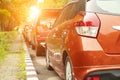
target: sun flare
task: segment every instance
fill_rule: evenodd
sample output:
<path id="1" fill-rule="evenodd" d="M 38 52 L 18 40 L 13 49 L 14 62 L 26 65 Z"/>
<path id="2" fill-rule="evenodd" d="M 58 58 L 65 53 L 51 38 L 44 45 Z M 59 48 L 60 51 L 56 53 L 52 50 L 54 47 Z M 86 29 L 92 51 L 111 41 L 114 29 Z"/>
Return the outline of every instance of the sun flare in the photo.
<path id="1" fill-rule="evenodd" d="M 40 8 L 39 10 L 36 6 L 32 6 L 31 8 L 30 6 L 30 18 L 34 18 L 39 15 L 40 12 Z"/>
<path id="2" fill-rule="evenodd" d="M 43 3 L 45 1 L 43 0 L 38 0 L 39 3 Z"/>

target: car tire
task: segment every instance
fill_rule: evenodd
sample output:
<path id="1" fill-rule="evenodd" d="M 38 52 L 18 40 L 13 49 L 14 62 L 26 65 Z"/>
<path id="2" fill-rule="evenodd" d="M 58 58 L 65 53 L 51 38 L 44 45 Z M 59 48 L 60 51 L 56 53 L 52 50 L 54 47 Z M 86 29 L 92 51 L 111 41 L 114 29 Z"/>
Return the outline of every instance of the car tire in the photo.
<path id="1" fill-rule="evenodd" d="M 46 66 L 48 70 L 53 70 L 53 69 L 50 65 L 50 61 L 48 53 L 48 50 L 46 48 Z"/>
<path id="2" fill-rule="evenodd" d="M 65 80 L 74 80 L 73 76 L 72 67 L 71 63 L 69 58 L 67 56 L 65 66 Z"/>
<path id="3" fill-rule="evenodd" d="M 43 46 L 39 45 L 36 47 L 36 56 L 45 56 L 45 48 Z"/>

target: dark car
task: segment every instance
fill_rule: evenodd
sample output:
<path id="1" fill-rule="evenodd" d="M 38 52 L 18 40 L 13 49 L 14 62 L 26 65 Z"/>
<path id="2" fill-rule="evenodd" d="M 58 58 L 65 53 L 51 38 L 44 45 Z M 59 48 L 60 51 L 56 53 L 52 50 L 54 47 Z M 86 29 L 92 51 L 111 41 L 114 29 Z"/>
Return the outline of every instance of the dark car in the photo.
<path id="1" fill-rule="evenodd" d="M 120 1 L 118 0 L 75 0 L 65 6 L 61 12 L 61 13 L 55 22 L 52 29 L 48 36 L 46 40 L 46 60 L 47 68 L 50 69 L 54 69 L 59 75 L 61 77 L 66 80 L 120 80 Z"/>

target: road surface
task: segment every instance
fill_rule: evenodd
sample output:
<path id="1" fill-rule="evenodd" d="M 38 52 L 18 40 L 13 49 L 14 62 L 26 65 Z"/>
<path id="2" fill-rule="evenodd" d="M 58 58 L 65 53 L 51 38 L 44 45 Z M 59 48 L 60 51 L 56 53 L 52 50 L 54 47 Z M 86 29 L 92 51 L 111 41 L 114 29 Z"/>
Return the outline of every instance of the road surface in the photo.
<path id="1" fill-rule="evenodd" d="M 51 71 L 47 70 L 45 58 L 45 56 L 37 57 L 35 54 L 35 50 L 33 50 L 30 48 L 27 49 L 29 50 L 33 63 L 35 68 L 38 76 L 39 80 L 64 80 L 60 78 L 55 71 Z"/>

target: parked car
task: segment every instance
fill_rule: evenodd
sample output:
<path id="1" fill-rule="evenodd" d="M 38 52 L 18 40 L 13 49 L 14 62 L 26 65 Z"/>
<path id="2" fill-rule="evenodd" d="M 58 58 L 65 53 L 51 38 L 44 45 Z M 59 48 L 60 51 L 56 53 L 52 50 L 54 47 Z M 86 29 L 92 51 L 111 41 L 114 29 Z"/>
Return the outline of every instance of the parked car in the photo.
<path id="1" fill-rule="evenodd" d="M 31 25 L 25 25 L 23 29 L 23 35 L 25 40 L 29 45 L 31 41 L 31 37 L 30 34 L 32 29 Z"/>
<path id="2" fill-rule="evenodd" d="M 35 49 L 36 51 L 36 55 L 39 56 L 45 56 L 45 41 L 47 37 L 48 33 L 49 34 L 51 27 L 55 20 L 61 9 L 43 9 L 41 13 L 36 19 L 32 29 L 31 35 L 31 39 L 32 49 Z"/>
<path id="3" fill-rule="evenodd" d="M 52 19 L 51 18 L 49 19 L 44 20 L 40 21 L 37 22 L 39 22 L 36 27 L 35 41 L 36 53 L 37 56 L 45 56 L 45 43 L 46 45 L 45 41 L 47 37 L 47 35 L 48 35 L 50 31 L 51 23 Z"/>
<path id="4" fill-rule="evenodd" d="M 120 8 L 119 0 L 76 0 L 69 3 L 64 7 L 59 16 L 56 20 L 46 40 L 46 64 L 48 69 L 53 69 L 57 72 L 60 77 L 66 80 L 120 80 L 120 13 L 119 6 Z"/>

